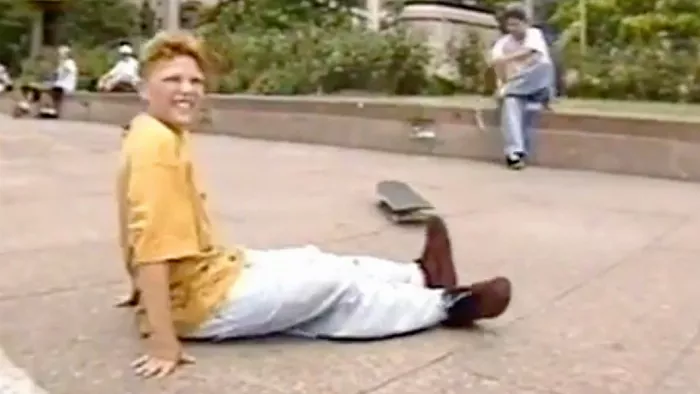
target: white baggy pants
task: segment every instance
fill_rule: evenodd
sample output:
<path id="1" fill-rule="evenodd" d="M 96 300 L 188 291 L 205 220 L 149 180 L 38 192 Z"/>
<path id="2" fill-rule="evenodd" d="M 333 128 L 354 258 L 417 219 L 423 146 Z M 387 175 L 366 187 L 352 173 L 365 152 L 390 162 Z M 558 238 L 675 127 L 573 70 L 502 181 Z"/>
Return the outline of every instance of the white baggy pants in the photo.
<path id="1" fill-rule="evenodd" d="M 246 250 L 247 263 L 224 304 L 191 338 L 220 340 L 280 333 L 312 338 L 345 339 L 376 339 L 411 333 L 437 325 L 445 319 L 447 306 L 441 289 L 427 289 L 422 272 L 416 263 L 399 263 L 366 256 L 341 256 L 324 252 L 313 246 L 298 248 L 260 251 Z"/>

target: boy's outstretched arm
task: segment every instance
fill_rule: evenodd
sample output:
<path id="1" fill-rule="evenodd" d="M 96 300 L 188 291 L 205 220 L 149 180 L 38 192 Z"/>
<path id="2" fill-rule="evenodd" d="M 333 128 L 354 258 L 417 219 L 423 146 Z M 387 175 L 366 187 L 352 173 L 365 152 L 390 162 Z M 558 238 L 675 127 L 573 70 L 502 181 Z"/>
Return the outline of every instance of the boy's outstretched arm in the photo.
<path id="1" fill-rule="evenodd" d="M 194 362 L 192 358 L 184 354 L 182 346 L 178 339 L 174 328 L 171 310 L 169 290 L 169 263 L 165 261 L 141 264 L 136 270 L 136 283 L 140 292 L 142 304 L 145 308 L 146 314 L 151 330 L 150 334 L 146 339 L 146 354 L 133 362 L 132 366 L 138 375 L 146 378 L 153 377 L 164 377 L 171 373 L 180 364 Z"/>

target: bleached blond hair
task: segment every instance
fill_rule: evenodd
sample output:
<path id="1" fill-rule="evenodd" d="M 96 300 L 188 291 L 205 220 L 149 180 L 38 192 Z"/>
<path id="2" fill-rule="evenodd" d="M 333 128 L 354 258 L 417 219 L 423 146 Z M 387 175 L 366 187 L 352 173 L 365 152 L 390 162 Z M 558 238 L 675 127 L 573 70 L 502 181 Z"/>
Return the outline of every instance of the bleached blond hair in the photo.
<path id="1" fill-rule="evenodd" d="M 171 60 L 180 56 L 186 56 L 192 58 L 206 76 L 211 72 L 206 50 L 203 42 L 192 34 L 184 31 L 170 32 L 163 31 L 158 33 L 152 38 L 142 47 L 140 55 L 140 71 L 142 76 L 147 76 L 156 64 L 162 61 Z"/>

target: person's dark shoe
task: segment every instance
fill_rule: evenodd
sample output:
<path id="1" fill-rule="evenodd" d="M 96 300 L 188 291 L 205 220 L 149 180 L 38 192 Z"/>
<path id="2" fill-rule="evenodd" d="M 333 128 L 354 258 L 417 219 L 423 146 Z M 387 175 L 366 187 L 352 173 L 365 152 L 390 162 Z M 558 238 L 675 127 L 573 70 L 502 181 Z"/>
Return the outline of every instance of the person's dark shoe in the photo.
<path id="1" fill-rule="evenodd" d="M 452 288 L 456 286 L 458 281 L 456 272 L 453 261 L 451 245 L 449 234 L 444 220 L 438 216 L 430 216 L 426 222 L 425 243 L 421 257 L 415 260 L 423 272 L 427 288 Z"/>
<path id="2" fill-rule="evenodd" d="M 521 170 L 525 168 L 526 164 L 524 158 L 524 154 L 518 153 L 514 153 L 509 155 L 505 159 L 507 167 L 514 170 Z"/>
<path id="3" fill-rule="evenodd" d="M 507 278 L 501 277 L 497 277 L 486 281 L 477 282 L 469 286 L 450 289 L 446 291 L 445 296 L 448 303 L 448 316 L 443 323 L 444 326 L 456 328 L 472 326 L 476 320 L 495 318 L 504 313 L 510 304 L 511 296 L 511 283 Z"/>

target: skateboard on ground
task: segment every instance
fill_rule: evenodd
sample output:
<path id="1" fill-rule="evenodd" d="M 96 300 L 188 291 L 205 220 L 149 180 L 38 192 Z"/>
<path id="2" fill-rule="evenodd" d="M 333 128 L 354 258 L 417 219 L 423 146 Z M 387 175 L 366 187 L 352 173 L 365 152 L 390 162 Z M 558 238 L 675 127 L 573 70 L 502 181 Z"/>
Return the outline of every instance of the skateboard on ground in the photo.
<path id="1" fill-rule="evenodd" d="M 427 212 L 435 208 L 431 204 L 406 183 L 394 180 L 386 180 L 378 183 L 376 189 L 379 199 L 379 206 L 384 212 L 388 214 L 393 221 L 397 223 L 412 223 L 421 222 L 427 219 L 431 215 Z"/>

